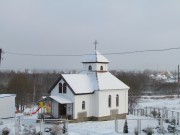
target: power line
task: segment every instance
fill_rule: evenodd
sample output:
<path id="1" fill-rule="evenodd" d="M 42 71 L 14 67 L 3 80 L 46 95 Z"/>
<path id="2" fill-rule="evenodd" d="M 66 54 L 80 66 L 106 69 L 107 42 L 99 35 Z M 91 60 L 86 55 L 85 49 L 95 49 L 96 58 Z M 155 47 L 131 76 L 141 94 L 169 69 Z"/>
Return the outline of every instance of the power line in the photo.
<path id="1" fill-rule="evenodd" d="M 93 54 L 42 54 L 26 53 L 10 52 L 3 51 L 3 53 L 5 53 L 15 55 L 23 55 L 28 56 L 43 57 L 74 57 L 79 56 L 77 57 L 84 55 L 95 55 Z M 118 55 L 129 54 L 139 53 L 152 52 L 161 52 L 173 50 L 179 50 L 180 48 L 180 47 L 175 47 L 173 48 L 157 49 L 144 50 L 132 51 L 123 52 L 115 53 L 104 53 L 101 55 L 116 55 L 120 54 Z"/>
<path id="2" fill-rule="evenodd" d="M 50 55 L 52 54 L 48 55 L 50 54 L 37 54 L 29 53 L 25 53 L 11 52 L 4 52 L 4 53 L 16 55 L 20 55 L 33 56 L 38 56 L 42 57 L 40 56 L 44 57 L 48 57 L 52 56 L 50 57 L 64 56 L 81 56 L 83 55 L 69 54 L 63 54 L 65 55 L 61 54 L 56 54 Z"/>
<path id="3" fill-rule="evenodd" d="M 177 48 L 173 48 L 159 49 L 155 49 L 147 50 L 133 51 L 124 52 L 118 53 L 105 53 L 102 55 L 109 55 L 122 54 L 129 54 L 138 53 L 151 52 L 161 52 L 173 50 L 179 50 L 180 48 L 180 47 L 175 47 Z"/>

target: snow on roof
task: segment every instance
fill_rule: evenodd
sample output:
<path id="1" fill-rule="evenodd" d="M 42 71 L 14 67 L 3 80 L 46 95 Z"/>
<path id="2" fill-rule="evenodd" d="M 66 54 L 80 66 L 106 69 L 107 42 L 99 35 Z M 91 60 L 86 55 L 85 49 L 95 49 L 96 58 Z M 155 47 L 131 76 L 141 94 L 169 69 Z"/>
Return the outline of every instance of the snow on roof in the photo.
<path id="1" fill-rule="evenodd" d="M 62 74 L 62 75 L 66 81 L 70 86 L 73 90 L 74 92 L 78 94 L 79 93 L 91 93 L 95 90 L 93 89 L 97 89 L 97 86 L 96 81 L 95 83 L 93 77 L 90 77 L 86 74 Z"/>
<path id="2" fill-rule="evenodd" d="M 129 89 L 129 87 L 113 75 L 109 72 L 105 72 L 103 73 L 97 73 L 98 80 L 99 86 L 99 90 L 113 90 L 111 89 L 115 90 L 120 89 L 120 90 L 125 89 Z"/>
<path id="3" fill-rule="evenodd" d="M 97 51 L 96 50 L 94 54 L 89 54 L 83 55 L 82 61 L 83 63 L 90 62 L 100 62 L 107 63 L 111 62 Z"/>
<path id="4" fill-rule="evenodd" d="M 0 98 L 8 97 L 13 96 L 17 96 L 14 94 L 0 94 Z"/>
<path id="5" fill-rule="evenodd" d="M 66 97 L 65 97 L 61 95 L 54 95 L 49 97 L 51 98 L 57 101 L 57 102 L 62 104 L 67 103 L 72 103 L 72 101 Z"/>
<path id="6" fill-rule="evenodd" d="M 88 93 L 92 93 L 96 90 L 116 90 L 129 89 L 129 87 L 125 84 L 110 73 L 108 72 L 102 72 L 98 73 L 94 72 L 95 73 L 90 73 L 72 74 L 62 74 L 63 77 L 72 89 L 76 94 Z"/>

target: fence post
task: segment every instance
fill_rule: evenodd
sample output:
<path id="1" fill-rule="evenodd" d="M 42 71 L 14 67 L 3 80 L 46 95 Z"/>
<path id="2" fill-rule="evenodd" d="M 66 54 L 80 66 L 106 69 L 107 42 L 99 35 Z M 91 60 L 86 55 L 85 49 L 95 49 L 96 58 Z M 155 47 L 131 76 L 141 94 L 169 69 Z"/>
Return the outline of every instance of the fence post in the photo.
<path id="1" fill-rule="evenodd" d="M 160 117 L 160 128 L 162 132 L 163 130 L 163 119 L 164 118 Z"/>
<path id="2" fill-rule="evenodd" d="M 137 119 L 137 123 L 138 135 L 142 134 L 141 133 L 141 119 Z"/>
<path id="3" fill-rule="evenodd" d="M 172 120 L 174 117 L 174 112 L 172 110 Z"/>
<path id="4" fill-rule="evenodd" d="M 168 110 L 166 110 L 166 119 L 168 119 Z"/>
<path id="5" fill-rule="evenodd" d="M 40 122 L 40 133 L 43 134 L 44 128 L 44 119 L 41 119 Z"/>
<path id="6" fill-rule="evenodd" d="M 16 118 L 18 119 L 15 118 L 15 135 L 19 135 L 20 129 L 20 117 Z"/>
<path id="7" fill-rule="evenodd" d="M 68 119 L 66 119 L 66 134 L 68 135 L 68 129 L 69 131 L 68 126 Z"/>
<path id="8" fill-rule="evenodd" d="M 177 125 L 179 125 L 179 112 L 177 112 Z"/>
<path id="9" fill-rule="evenodd" d="M 149 116 L 151 116 L 151 114 L 152 108 L 150 106 L 150 112 Z"/>
<path id="10" fill-rule="evenodd" d="M 119 120 L 115 119 L 115 132 L 118 133 L 118 121 Z"/>

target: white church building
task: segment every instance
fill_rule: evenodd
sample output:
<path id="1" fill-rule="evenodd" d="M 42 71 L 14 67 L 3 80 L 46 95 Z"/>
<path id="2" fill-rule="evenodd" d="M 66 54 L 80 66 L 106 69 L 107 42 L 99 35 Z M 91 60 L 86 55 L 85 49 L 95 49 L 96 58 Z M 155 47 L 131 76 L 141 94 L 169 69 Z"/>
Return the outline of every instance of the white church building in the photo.
<path id="1" fill-rule="evenodd" d="M 82 65 L 83 63 L 83 71 L 78 74 L 61 74 L 49 90 L 51 101 L 52 99 L 52 115 L 56 118 L 63 118 L 65 117 L 70 119 L 79 120 L 108 120 L 114 118 L 126 118 L 126 114 L 128 113 L 128 93 L 129 87 L 109 72 L 108 73 L 108 68 L 109 60 L 107 59 L 97 51 L 93 54 L 83 56 Z"/>

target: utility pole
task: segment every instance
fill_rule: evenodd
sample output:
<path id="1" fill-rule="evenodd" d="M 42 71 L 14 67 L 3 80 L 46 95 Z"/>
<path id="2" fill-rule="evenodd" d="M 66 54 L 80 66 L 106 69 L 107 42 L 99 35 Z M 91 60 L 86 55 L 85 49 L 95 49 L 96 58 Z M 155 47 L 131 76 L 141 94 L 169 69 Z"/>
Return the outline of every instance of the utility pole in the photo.
<path id="1" fill-rule="evenodd" d="M 179 71 L 179 64 L 178 67 L 178 80 L 177 78 L 178 82 L 178 84 L 180 80 Z"/>
<path id="2" fill-rule="evenodd" d="M 178 72 L 177 81 L 177 85 L 178 95 L 178 99 L 179 97 L 179 91 L 180 93 L 179 84 L 180 80 L 179 71 L 179 64 L 178 67 Z"/>
<path id="3" fill-rule="evenodd" d="M 2 55 L 2 49 L 0 47 L 0 63 L 1 65 Z"/>

